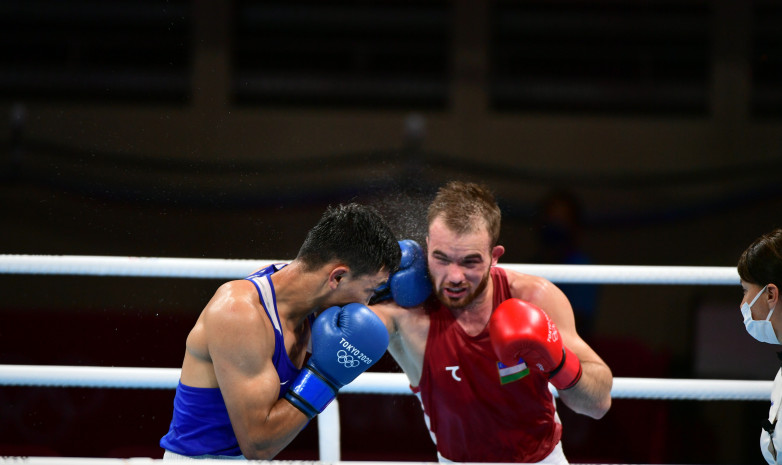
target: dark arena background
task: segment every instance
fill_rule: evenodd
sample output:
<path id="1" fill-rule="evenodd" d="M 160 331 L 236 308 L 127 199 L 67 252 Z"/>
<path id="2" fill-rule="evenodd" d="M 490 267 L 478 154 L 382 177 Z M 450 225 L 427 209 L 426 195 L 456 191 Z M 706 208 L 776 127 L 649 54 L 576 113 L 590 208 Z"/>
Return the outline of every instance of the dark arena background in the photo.
<path id="1" fill-rule="evenodd" d="M 425 206 L 439 185 L 451 179 L 479 181 L 493 189 L 503 210 L 504 263 L 570 263 L 546 206 L 550 199 L 566 211 L 567 238 L 580 263 L 607 265 L 735 266 L 741 251 L 758 236 L 782 224 L 782 4 L 774 1 L 464 0 L 391 1 L 13 0 L 0 2 L 0 254 L 80 255 L 246 259 L 293 259 L 305 234 L 328 205 L 358 200 L 376 206 L 393 224 L 399 237 L 423 240 Z M 222 280 L 0 274 L 0 364 L 154 367 L 180 368 L 187 332 Z M 736 286 L 590 285 L 562 286 L 576 310 L 579 331 L 612 368 L 615 377 L 772 380 L 779 366 L 774 347 L 756 342 L 743 329 L 739 307 L 743 293 Z M 615 399 L 611 410 L 601 421 L 577 416 L 560 404 L 564 451 L 572 463 L 762 463 L 757 441 L 769 402 Z M 0 386 L 0 456 L 163 457 L 157 442 L 169 427 L 173 389 L 109 389 Z M 343 460 L 436 461 L 435 451 L 413 395 L 340 395 Z M 278 458 L 288 460 L 318 460 L 317 419 Z M 399 372 L 387 355 L 371 371 Z"/>

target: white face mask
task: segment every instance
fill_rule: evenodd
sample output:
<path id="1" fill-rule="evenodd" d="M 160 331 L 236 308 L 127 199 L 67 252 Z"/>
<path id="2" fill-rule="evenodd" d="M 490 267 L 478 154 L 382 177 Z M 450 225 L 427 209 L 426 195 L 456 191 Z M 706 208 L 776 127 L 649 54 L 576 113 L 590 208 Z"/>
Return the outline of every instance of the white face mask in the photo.
<path id="1" fill-rule="evenodd" d="M 774 308 L 770 310 L 766 320 L 752 320 L 751 307 L 764 292 L 767 286 L 764 286 L 758 294 L 753 299 L 750 304 L 743 303 L 740 308 L 743 317 L 743 321 L 746 329 L 749 334 L 758 341 L 773 344 L 780 344 L 770 320 L 771 315 L 773 314 Z"/>

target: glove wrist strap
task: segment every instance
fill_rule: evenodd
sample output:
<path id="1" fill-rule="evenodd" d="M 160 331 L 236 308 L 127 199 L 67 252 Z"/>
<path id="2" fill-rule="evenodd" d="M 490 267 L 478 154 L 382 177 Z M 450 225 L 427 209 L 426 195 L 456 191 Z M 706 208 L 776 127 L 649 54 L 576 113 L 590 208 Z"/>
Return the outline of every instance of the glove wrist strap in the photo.
<path id="1" fill-rule="evenodd" d="M 311 419 L 321 412 L 333 401 L 336 396 L 338 389 L 331 383 L 309 367 L 304 367 L 285 395 L 286 400 L 287 400 Z"/>
<path id="2" fill-rule="evenodd" d="M 553 370 L 549 373 L 549 380 L 558 390 L 565 390 L 574 387 L 580 379 L 582 375 L 582 367 L 580 361 L 576 355 L 566 347 L 563 347 L 563 357 L 558 367 Z"/>

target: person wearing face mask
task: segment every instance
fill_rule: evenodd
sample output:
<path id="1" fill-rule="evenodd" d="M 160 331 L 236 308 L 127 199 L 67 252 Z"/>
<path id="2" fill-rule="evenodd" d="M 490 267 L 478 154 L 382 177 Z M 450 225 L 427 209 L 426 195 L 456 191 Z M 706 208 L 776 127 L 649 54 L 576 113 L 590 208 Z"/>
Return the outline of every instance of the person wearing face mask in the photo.
<path id="1" fill-rule="evenodd" d="M 782 228 L 778 228 L 757 238 L 741 255 L 737 267 L 744 295 L 740 308 L 746 330 L 754 339 L 765 343 L 781 345 L 780 338 L 782 331 L 782 309 L 777 309 L 779 305 L 779 291 L 782 284 Z M 782 429 L 779 425 L 780 406 L 782 402 L 782 368 L 777 373 L 773 383 L 769 415 L 762 428 L 760 442 L 761 452 L 769 464 L 782 464 Z M 782 351 L 779 355 L 782 361 Z"/>

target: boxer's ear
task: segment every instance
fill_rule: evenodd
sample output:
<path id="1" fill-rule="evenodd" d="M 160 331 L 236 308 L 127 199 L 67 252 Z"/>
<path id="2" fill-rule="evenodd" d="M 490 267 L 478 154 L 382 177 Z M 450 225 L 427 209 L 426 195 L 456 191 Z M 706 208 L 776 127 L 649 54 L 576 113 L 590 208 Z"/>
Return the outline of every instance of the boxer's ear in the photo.
<path id="1" fill-rule="evenodd" d="M 328 281 L 329 287 L 332 289 L 336 289 L 338 286 L 347 275 L 350 271 L 348 267 L 344 265 L 340 265 L 333 268 L 329 274 Z"/>
<path id="2" fill-rule="evenodd" d="M 496 266 L 500 257 L 505 253 L 505 249 L 504 246 L 498 245 L 492 248 L 491 252 L 492 262 L 492 266 Z"/>

